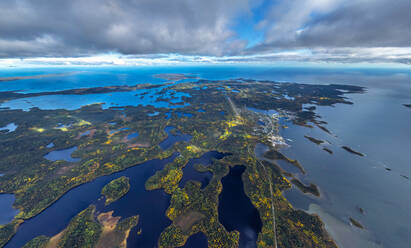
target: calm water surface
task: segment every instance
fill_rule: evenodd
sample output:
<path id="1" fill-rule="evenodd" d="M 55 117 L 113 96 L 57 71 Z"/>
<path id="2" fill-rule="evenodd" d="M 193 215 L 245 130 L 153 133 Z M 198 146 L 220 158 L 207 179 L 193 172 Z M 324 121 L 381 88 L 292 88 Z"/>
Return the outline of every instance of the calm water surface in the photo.
<path id="1" fill-rule="evenodd" d="M 318 184 L 322 195 L 319 199 L 291 190 L 285 194 L 294 206 L 320 215 L 331 233 L 341 247 L 408 247 L 411 242 L 411 198 L 409 193 L 411 189 L 411 181 L 404 177 L 411 177 L 411 109 L 403 106 L 404 103 L 411 103 L 411 69 L 336 68 L 248 66 L 199 66 L 194 67 L 72 68 L 12 69 L 0 70 L 0 76 L 18 76 L 57 73 L 78 72 L 73 74 L 63 76 L 5 82 L 0 85 L 0 92 L 13 90 L 26 93 L 114 85 L 133 85 L 141 83 L 162 83 L 166 80 L 151 77 L 155 73 L 191 73 L 205 79 L 252 78 L 254 79 L 321 84 L 337 83 L 357 85 L 367 87 L 367 93 L 348 95 L 355 105 L 337 105 L 333 107 L 317 107 L 316 112 L 328 122 L 326 126 L 334 135 L 330 135 L 315 127 L 311 129 L 289 124 L 290 128 L 280 131 L 289 140 L 290 147 L 283 150 L 286 155 L 300 161 L 306 169 L 307 175 L 298 175 L 304 183 L 312 182 Z M 80 191 L 81 186 L 66 195 L 44 212 L 25 223 L 7 247 L 17 247 L 38 234 L 52 235 L 61 230 L 73 216 L 98 199 L 101 186 L 122 173 L 97 179 Z M 118 107 L 130 105 L 151 105 L 159 107 L 169 107 L 167 102 L 156 102 L 155 92 L 150 92 L 141 99 L 144 90 L 133 92 L 117 92 L 113 93 L 76 96 L 49 96 L 21 99 L 3 103 L 0 107 L 28 110 L 34 106 L 46 109 L 62 108 L 77 109 L 86 104 L 97 103 L 105 103 L 103 107 Z M 158 191 L 156 197 L 162 201 L 156 205 L 159 218 L 159 229 L 168 225 L 164 212 L 168 204 L 168 198 Z M 331 156 L 319 146 L 305 139 L 304 134 L 330 142 L 325 146 L 334 152 Z M 350 225 L 348 221 L 349 215 L 358 220 L 367 228 L 364 232 Z M 342 144 L 366 154 L 366 157 L 359 157 L 341 149 Z M 149 196 L 136 197 L 130 199 L 130 193 L 123 198 L 129 201 L 142 202 L 148 204 Z M 127 210 L 124 204 L 124 209 L 115 214 L 133 215 L 138 214 L 137 207 Z M 130 234 L 130 244 L 144 244 L 144 231 L 140 239 Z M 0 206 L 11 208 L 12 200 L 0 196 Z M 168 149 L 174 142 L 163 143 L 163 149 Z M 180 101 L 181 96 L 176 95 L 175 103 Z M 358 210 L 359 206 L 365 210 L 363 215 Z M 148 170 L 153 174 L 157 166 Z M 206 174 L 197 180 L 211 176 Z M 72 207 L 72 210 L 62 211 Z M 144 225 L 143 218 L 140 225 Z"/>
<path id="2" fill-rule="evenodd" d="M 18 214 L 19 211 L 18 210 L 13 208 L 12 205 L 13 204 L 15 200 L 15 196 L 12 194 L 0 194 L 0 210 L 1 208 L 0 217 L 0 225 L 9 223 L 9 222 L 13 220 L 14 216 Z M 1 173 L 0 176 L 3 176 Z"/>
<path id="3" fill-rule="evenodd" d="M 176 154 L 171 157 L 163 160 L 152 160 L 117 173 L 107 176 L 100 177 L 88 183 L 79 186 L 71 190 L 40 214 L 28 220 L 21 225 L 17 233 L 5 247 L 10 248 L 16 248 L 21 247 L 30 240 L 40 235 L 52 236 L 58 233 L 64 229 L 72 218 L 91 204 L 97 204 L 97 211 L 114 211 L 114 216 L 120 216 L 124 218 L 139 214 L 140 216 L 138 227 L 133 228 L 128 239 L 129 247 L 154 247 L 160 234 L 164 228 L 168 226 L 171 222 L 164 214 L 169 204 L 170 196 L 160 190 L 146 191 L 144 185 L 146 180 L 158 170 L 162 169 L 165 164 L 171 162 L 176 156 Z M 101 196 L 101 190 L 108 182 L 122 176 L 126 176 L 130 178 L 130 190 L 127 194 L 117 201 L 107 206 L 104 206 L 104 200 Z M 137 230 L 141 228 L 142 232 L 141 236 L 137 234 Z"/>
<path id="4" fill-rule="evenodd" d="M 179 184 L 179 187 L 183 188 L 188 181 L 192 180 L 197 181 L 202 183 L 201 188 L 203 188 L 207 186 L 210 181 L 212 177 L 212 173 L 208 171 L 206 172 L 200 172 L 198 171 L 193 167 L 197 164 L 203 165 L 207 165 L 211 164 L 214 160 L 223 158 L 229 154 L 220 153 L 215 151 L 211 151 L 204 154 L 199 158 L 192 159 L 183 169 L 183 176 Z"/>
<path id="5" fill-rule="evenodd" d="M 223 190 L 219 196 L 219 207 L 218 205 L 219 220 L 224 227 L 229 231 L 238 230 L 240 233 L 240 237 L 239 248 L 252 248 L 257 247 L 256 243 L 259 231 L 261 231 L 262 225 L 258 211 L 252 204 L 250 200 L 244 191 L 244 188 L 241 176 L 245 170 L 245 166 L 236 166 L 231 168 L 229 174 L 222 179 Z"/>
<path id="6" fill-rule="evenodd" d="M 77 147 L 75 146 L 73 147 L 61 150 L 58 150 L 52 151 L 45 155 L 44 158 L 51 161 L 63 160 L 69 162 L 78 162 L 82 159 L 78 158 L 73 158 L 71 155 L 73 152 L 77 150 Z M 53 143 L 49 143 L 51 144 L 47 145 L 47 148 L 51 148 L 55 145 Z"/>
<path id="7" fill-rule="evenodd" d="M 354 246 L 371 247 L 381 246 L 386 247 L 408 247 L 411 242 L 411 215 L 409 209 L 411 205 L 411 198 L 409 194 L 411 187 L 411 180 L 404 178 L 411 176 L 411 157 L 409 151 L 411 144 L 411 111 L 400 104 L 410 100 L 411 90 L 408 96 L 404 93 L 393 94 L 393 89 L 370 88 L 367 93 L 362 95 L 349 95 L 355 105 L 337 105 L 333 107 L 320 107 L 317 111 L 328 123 L 327 127 L 334 135 L 330 135 L 317 128 L 310 129 L 293 125 L 282 131 L 283 136 L 292 140 L 290 148 L 284 150 L 285 154 L 302 162 L 308 173 L 301 177 L 306 183 L 313 182 L 320 186 L 322 197 L 311 203 L 313 207 L 328 216 L 337 227 L 330 226 L 334 235 L 341 246 L 346 247 Z M 302 137 L 305 135 L 329 141 L 325 146 L 334 152 L 331 156 L 320 147 Z M 368 231 L 362 231 L 350 226 L 341 232 L 341 225 L 348 225 L 350 216 L 360 221 Z M 298 204 L 304 196 L 294 193 L 287 195 L 295 206 L 307 209 L 311 206 Z M 362 157 L 349 153 L 341 148 L 343 144 L 367 155 Z M 365 213 L 361 215 L 359 208 L 364 209 Z"/>

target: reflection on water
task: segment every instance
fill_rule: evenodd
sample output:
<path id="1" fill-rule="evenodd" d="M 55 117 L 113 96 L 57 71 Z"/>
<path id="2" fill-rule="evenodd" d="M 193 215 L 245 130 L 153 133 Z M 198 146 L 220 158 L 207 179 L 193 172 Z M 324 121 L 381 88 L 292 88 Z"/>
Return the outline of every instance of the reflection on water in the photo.
<path id="1" fill-rule="evenodd" d="M 229 174 L 222 179 L 223 189 L 219 197 L 219 207 L 218 205 L 219 220 L 228 231 L 238 230 L 240 233 L 240 243 L 239 247 L 248 247 L 246 248 L 257 247 L 256 244 L 258 234 L 261 230 L 262 224 L 258 211 L 252 204 L 250 200 L 245 193 L 241 175 L 245 170 L 245 166 L 237 166 L 230 168 Z"/>
<path id="2" fill-rule="evenodd" d="M 408 150 L 411 146 L 410 113 L 402 104 L 411 102 L 411 71 L 407 69 L 327 67 L 318 68 L 274 66 L 214 66 L 210 67 L 200 66 L 196 67 L 152 67 L 74 68 L 66 69 L 62 68 L 14 69 L 0 70 L 2 75 L 11 76 L 63 73 L 80 69 L 82 73 L 67 76 L 22 80 L 15 82 L 2 82 L 0 91 L 39 92 L 114 85 L 134 85 L 141 82 L 162 83 L 166 81 L 151 76 L 158 73 L 194 73 L 204 79 L 215 80 L 235 78 L 253 78 L 251 79 L 321 84 L 335 83 L 367 86 L 367 94 L 349 96 L 355 105 L 337 105 L 333 107 L 318 107 L 315 111 L 329 123 L 325 126 L 338 137 L 327 134 L 317 128 L 310 129 L 291 125 L 289 129 L 282 130 L 282 135 L 293 140 L 289 149 L 282 151 L 288 156 L 301 162 L 308 173 L 302 178 L 320 185 L 322 195 L 320 199 L 311 199 L 325 212 L 346 224 L 347 216 L 352 216 L 362 222 L 373 237 L 381 241 L 385 247 L 408 247 L 411 242 L 411 214 L 409 210 L 411 203 L 409 193 L 411 181 L 400 175 L 411 177 L 411 154 Z M 10 101 L 0 106 L 27 110 L 34 105 L 45 109 L 56 108 L 76 109 L 86 104 L 97 103 L 107 103 L 102 107 L 119 106 L 134 106 L 151 104 L 157 107 L 172 107 L 166 102 L 155 102 L 157 97 L 151 97 L 152 92 L 140 99 L 144 91 L 70 96 L 48 96 Z M 330 141 L 329 148 L 334 152 L 331 156 L 320 147 L 306 140 L 304 135 Z M 347 145 L 368 155 L 364 159 L 341 150 L 340 145 Z M 286 193 L 291 202 L 307 210 L 310 203 L 295 201 Z M 175 142 L 172 137 L 162 145 L 164 150 L 172 146 Z M 332 227 L 335 223 L 324 217 L 326 224 Z M 357 207 L 365 209 L 365 214 L 358 213 Z M 338 240 L 340 229 L 335 229 L 335 234 Z M 177 96 L 173 95 L 172 101 L 180 101 Z M 71 214 L 77 213 L 88 206 L 86 205 Z M 171 113 L 167 113 L 166 120 L 171 119 Z M 304 195 L 299 196 L 295 193 L 294 197 L 301 199 Z M 384 167 L 389 167 L 392 171 L 387 171 Z M 40 229 L 50 225 L 42 225 Z"/>
<path id="3" fill-rule="evenodd" d="M 349 220 L 341 220 L 329 214 L 322 209 L 319 205 L 315 204 L 310 204 L 307 213 L 318 215 L 325 223 L 325 227 L 328 232 L 334 239 L 339 247 L 365 247 L 382 248 L 382 245 L 373 241 L 373 238 L 367 230 L 362 230 L 358 228 L 351 226 L 346 222 Z"/>
<path id="4" fill-rule="evenodd" d="M 126 218 L 138 214 L 140 217 L 138 226 L 132 229 L 128 241 L 129 247 L 155 247 L 159 236 L 162 230 L 171 223 L 164 214 L 169 204 L 170 196 L 165 193 L 161 190 L 146 191 L 144 185 L 147 179 L 158 170 L 162 169 L 165 164 L 171 162 L 178 154 L 176 154 L 164 160 L 152 160 L 117 173 L 107 176 L 100 177 L 88 183 L 83 184 L 69 191 L 53 204 L 38 215 L 28 220 L 21 225 L 16 234 L 5 247 L 8 248 L 19 248 L 35 237 L 41 235 L 52 236 L 58 233 L 65 228 L 73 216 L 86 208 L 91 204 L 96 204 L 98 212 L 114 211 L 114 216 L 119 216 Z M 130 178 L 130 189 L 128 193 L 120 199 L 107 206 L 104 205 L 104 198 L 100 197 L 101 189 L 112 180 L 122 176 L 126 176 Z M 142 232 L 139 236 L 137 232 L 141 227 Z"/>
<path id="5" fill-rule="evenodd" d="M 12 206 L 15 200 L 15 196 L 12 194 L 0 194 L 0 225 L 8 223 L 14 218 L 14 216 L 18 214 L 19 210 L 13 208 Z M 0 174 L 0 176 L 3 176 L 3 174 Z"/>
<path id="6" fill-rule="evenodd" d="M 193 114 L 189 113 L 182 112 L 176 111 L 175 113 L 178 115 L 176 116 L 180 118 L 183 117 L 188 117 L 189 118 L 193 116 Z"/>
<path id="7" fill-rule="evenodd" d="M 3 127 L 0 127 L 0 131 L 14 132 L 18 126 L 19 125 L 17 125 L 14 123 L 10 123 L 5 126 Z"/>
<path id="8" fill-rule="evenodd" d="M 51 161 L 63 160 L 69 162 L 78 162 L 82 159 L 78 158 L 73 158 L 71 155 L 73 152 L 77 150 L 77 146 L 73 146 L 75 147 L 68 148 L 66 149 L 53 151 L 45 155 L 44 158 Z M 51 144 L 47 145 L 52 147 L 55 145 L 51 146 L 52 142 Z"/>
<path id="9" fill-rule="evenodd" d="M 282 160 L 274 160 L 266 158 L 264 155 L 269 149 L 269 147 L 261 143 L 257 143 L 259 144 L 256 144 L 255 151 L 254 150 L 256 157 L 260 160 L 264 160 L 272 163 L 277 165 L 287 172 L 292 173 L 297 173 L 301 172 L 300 169 L 286 161 Z"/>
<path id="10" fill-rule="evenodd" d="M 85 136 L 90 135 L 91 131 L 89 130 L 86 131 L 80 134 L 80 138 L 81 137 Z"/>
<path id="11" fill-rule="evenodd" d="M 127 140 L 130 140 L 135 138 L 138 137 L 138 133 L 136 132 L 134 133 L 130 133 L 132 134 L 127 135 Z"/>
<path id="12" fill-rule="evenodd" d="M 203 188 L 207 186 L 212 177 L 212 173 L 208 171 L 204 172 L 200 172 L 195 169 L 194 165 L 198 164 L 205 165 L 209 165 L 216 159 L 221 159 L 229 154 L 220 153 L 215 151 L 211 151 L 204 154 L 199 158 L 191 159 L 186 165 L 183 169 L 183 176 L 179 184 L 179 187 L 184 187 L 187 181 L 191 180 L 201 182 L 201 188 Z"/>
<path id="13" fill-rule="evenodd" d="M 205 234 L 201 232 L 200 232 L 191 236 L 187 239 L 186 244 L 181 248 L 206 248 L 208 247 L 208 243 L 207 238 Z"/>
<path id="14" fill-rule="evenodd" d="M 175 143 L 183 141 L 187 141 L 191 140 L 192 136 L 187 134 L 182 134 L 179 130 L 176 135 L 172 134 L 171 131 L 176 128 L 171 126 L 167 126 L 165 129 L 165 131 L 167 134 L 169 136 L 158 145 L 164 150 L 166 150 L 175 144 Z"/>
<path id="15" fill-rule="evenodd" d="M 375 247 L 380 243 L 385 247 L 407 247 L 411 242 L 411 224 L 411 216 L 406 206 L 411 206 L 411 198 L 404 196 L 409 195 L 410 181 L 400 176 L 411 174 L 411 170 L 403 160 L 408 156 L 404 149 L 411 146 L 411 138 L 410 133 L 402 132 L 408 128 L 400 126 L 404 123 L 397 123 L 396 119 L 401 118 L 411 124 L 411 116 L 402 116 L 399 109 L 387 98 L 385 105 L 392 108 L 387 116 L 391 115 L 395 119 L 385 118 L 381 119 L 380 112 L 373 118 L 369 111 L 374 112 L 374 101 L 366 95 L 374 92 L 370 90 L 368 94 L 354 97 L 354 105 L 338 105 L 334 107 L 318 107 L 317 112 L 328 122 L 327 127 L 335 135 L 330 135 L 316 127 L 309 128 L 288 124 L 289 128 L 281 130 L 283 136 L 292 140 L 291 147 L 282 151 L 287 156 L 300 161 L 308 173 L 301 177 L 307 181 L 316 183 L 321 189 L 322 197 L 318 199 L 311 198 L 308 206 L 303 194 L 292 192 L 285 193 L 286 198 L 296 207 L 308 210 L 313 202 L 317 207 L 318 212 L 336 241 L 341 247 Z M 349 217 L 359 220 L 367 230 L 366 234 L 349 224 Z M 328 140 L 330 144 L 319 146 L 305 139 L 304 135 L 324 140 Z M 347 152 L 341 148 L 343 144 L 368 155 L 363 158 Z M 333 150 L 333 155 L 329 154 L 323 150 L 323 146 Z M 365 215 L 357 210 L 363 208 Z M 385 167 L 390 167 L 392 171 L 387 171 Z M 394 157 L 386 152 L 398 155 Z"/>

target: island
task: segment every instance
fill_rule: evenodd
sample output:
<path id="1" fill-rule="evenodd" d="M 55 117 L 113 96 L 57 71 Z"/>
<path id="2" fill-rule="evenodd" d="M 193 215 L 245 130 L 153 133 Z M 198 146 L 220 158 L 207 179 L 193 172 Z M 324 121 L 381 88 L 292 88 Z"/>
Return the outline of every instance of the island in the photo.
<path id="1" fill-rule="evenodd" d="M 69 72 L 67 73 L 63 73 L 45 74 L 35 75 L 23 76 L 5 77 L 0 77 L 0 82 L 12 81 L 30 79 L 37 79 L 51 77 L 67 76 L 75 74 L 79 72 Z"/>
<path id="2" fill-rule="evenodd" d="M 113 211 L 99 214 L 95 220 L 96 209 L 93 204 L 86 209 L 82 211 L 73 218 L 64 230 L 52 237 L 43 236 L 39 236 L 33 239 L 22 248 L 60 247 L 58 248 L 85 247 L 96 247 L 100 248 L 105 247 L 114 247 L 127 248 L 127 239 L 130 231 L 138 222 L 138 216 L 131 216 L 120 221 L 120 217 L 112 217 Z"/>
<path id="3" fill-rule="evenodd" d="M 108 205 L 113 202 L 119 199 L 123 196 L 129 191 L 130 187 L 129 178 L 124 176 L 121 177 L 112 181 L 103 187 L 101 194 L 105 196 L 105 205 Z"/>
<path id="4" fill-rule="evenodd" d="M 320 195 L 319 189 L 318 188 L 315 184 L 311 183 L 311 184 L 307 186 L 305 185 L 299 180 L 295 178 L 294 178 L 290 181 L 303 192 L 306 193 L 310 193 L 315 196 L 319 197 Z"/>
<path id="5" fill-rule="evenodd" d="M 347 146 L 342 146 L 343 149 L 353 154 L 360 156 L 364 156 L 366 155 L 362 153 L 354 150 L 351 148 Z"/>
<path id="6" fill-rule="evenodd" d="M 361 229 L 364 229 L 364 226 L 358 221 L 351 217 L 349 217 L 350 223 L 354 226 Z"/>
<path id="7" fill-rule="evenodd" d="M 106 196 L 107 203 L 126 198 L 129 187 L 128 178 L 113 178 L 120 172 L 149 168 L 142 184 L 144 194 L 153 193 L 156 197 L 143 199 L 150 206 L 150 201 L 161 198 L 165 209 L 158 208 L 157 216 L 165 219 L 154 243 L 160 247 L 179 247 L 184 245 L 188 238 L 200 232 L 207 236 L 208 247 L 238 247 L 243 234 L 237 230 L 229 230 L 219 219 L 219 197 L 222 191 L 222 181 L 234 167 L 243 166 L 244 170 L 239 178 L 242 182 L 244 193 L 257 213 L 261 227 L 252 230 L 255 234 L 257 247 L 336 247 L 319 217 L 292 207 L 283 195 L 283 191 L 291 188 L 294 182 L 300 190 L 317 194 L 318 189 L 313 185 L 308 186 L 286 179 L 292 175 L 278 168 L 272 162 L 282 160 L 296 167 L 301 174 L 307 173 L 299 161 L 285 156 L 280 149 L 286 141 L 280 136 L 281 120 L 309 128 L 325 124 L 312 108 L 304 110 L 303 105 L 330 106 L 337 104 L 353 104 L 343 95 L 347 93 L 364 93 L 364 88 L 356 86 L 303 84 L 246 79 L 236 80 L 200 80 L 190 82 L 157 84 L 132 87 L 128 86 L 113 86 L 42 93 L 46 95 L 73 94 L 83 94 L 90 95 L 97 92 L 126 92 L 137 95 L 136 100 L 149 92 L 154 100 L 152 104 L 103 108 L 102 104 L 90 104 L 74 110 L 60 109 L 43 110 L 35 107 L 25 111 L 18 109 L 1 109 L 0 114 L 0 128 L 14 122 L 19 127 L 13 132 L 1 133 L 0 154 L 0 193 L 14 194 L 16 198 L 14 205 L 19 211 L 12 221 L 0 227 L 0 246 L 18 247 L 58 241 L 60 247 L 69 247 L 74 241 L 94 248 L 113 232 L 107 231 L 121 229 L 121 237 L 115 239 L 118 245 L 122 244 L 128 230 L 137 223 L 135 218 L 122 226 L 123 220 L 106 212 L 92 200 L 101 193 Z M 43 223 L 41 218 L 53 213 L 48 211 L 51 206 L 65 200 L 63 196 L 84 189 L 91 190 L 89 185 L 111 177 L 106 187 L 87 198 L 90 207 L 80 212 L 73 208 L 69 214 L 74 217 L 59 237 L 35 236 L 22 227 Z M 188 167 L 205 158 L 212 152 L 226 156 L 212 159 L 201 168 L 210 176 L 206 185 L 193 179 L 180 186 Z M 77 161 L 49 160 L 45 157 L 48 153 L 76 147 L 71 155 Z M 16 92 L 0 92 L 0 99 L 10 101 L 14 99 L 26 99 L 26 95 Z M 269 147 L 265 155 L 267 161 L 257 158 L 254 150 L 259 143 Z M 148 235 L 143 226 L 140 236 Z"/>
<path id="8" fill-rule="evenodd" d="M 326 147 L 325 147 L 322 149 L 330 154 L 333 154 L 333 151 L 330 149 Z"/>
<path id="9" fill-rule="evenodd" d="M 322 144 L 325 142 L 322 140 L 318 139 L 305 135 L 304 137 L 314 143 L 318 145 Z"/>

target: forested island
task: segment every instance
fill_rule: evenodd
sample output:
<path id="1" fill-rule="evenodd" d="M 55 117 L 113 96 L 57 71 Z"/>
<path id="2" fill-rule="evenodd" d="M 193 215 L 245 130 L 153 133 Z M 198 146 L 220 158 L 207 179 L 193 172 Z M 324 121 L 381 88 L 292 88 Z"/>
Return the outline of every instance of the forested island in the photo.
<path id="1" fill-rule="evenodd" d="M 110 182 L 110 183 L 104 186 L 101 193 L 105 196 L 105 204 L 107 205 L 117 200 L 123 196 L 129 191 L 130 187 L 129 180 L 127 177 L 123 176 Z"/>

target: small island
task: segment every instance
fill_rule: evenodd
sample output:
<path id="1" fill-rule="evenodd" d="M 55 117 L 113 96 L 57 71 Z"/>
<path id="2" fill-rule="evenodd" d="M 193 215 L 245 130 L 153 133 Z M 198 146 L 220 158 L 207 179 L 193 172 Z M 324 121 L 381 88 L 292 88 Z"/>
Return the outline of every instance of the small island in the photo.
<path id="1" fill-rule="evenodd" d="M 322 149 L 330 154 L 333 154 L 333 151 L 331 149 L 325 147 Z"/>
<path id="2" fill-rule="evenodd" d="M 305 135 L 304 137 L 314 143 L 318 145 L 320 145 L 320 144 L 324 143 L 324 141 L 319 139 L 318 139 Z"/>
<path id="3" fill-rule="evenodd" d="M 364 229 L 364 227 L 360 222 L 356 220 L 351 217 L 349 219 L 351 224 L 356 227 L 362 229 Z"/>
<path id="4" fill-rule="evenodd" d="M 186 79 L 193 79 L 197 78 L 196 76 L 184 74 L 185 73 L 159 73 L 161 74 L 157 74 L 153 75 L 154 78 L 158 78 L 165 79 L 171 81 L 178 81 Z"/>
<path id="5" fill-rule="evenodd" d="M 342 146 L 343 149 L 349 152 L 359 156 L 365 156 L 364 154 L 354 150 L 351 148 L 347 146 Z"/>
<path id="6" fill-rule="evenodd" d="M 122 176 L 122 177 L 115 179 L 103 187 L 101 194 L 105 196 L 106 200 L 104 205 L 108 205 L 115 201 L 119 199 L 123 196 L 128 192 L 130 188 L 129 179 L 128 177 Z"/>
<path id="7" fill-rule="evenodd" d="M 294 177 L 291 181 L 292 183 L 304 193 L 309 193 L 315 196 L 320 197 L 320 193 L 318 188 L 315 184 L 311 183 L 310 184 L 309 186 L 304 185 L 301 181 L 295 178 Z"/>

